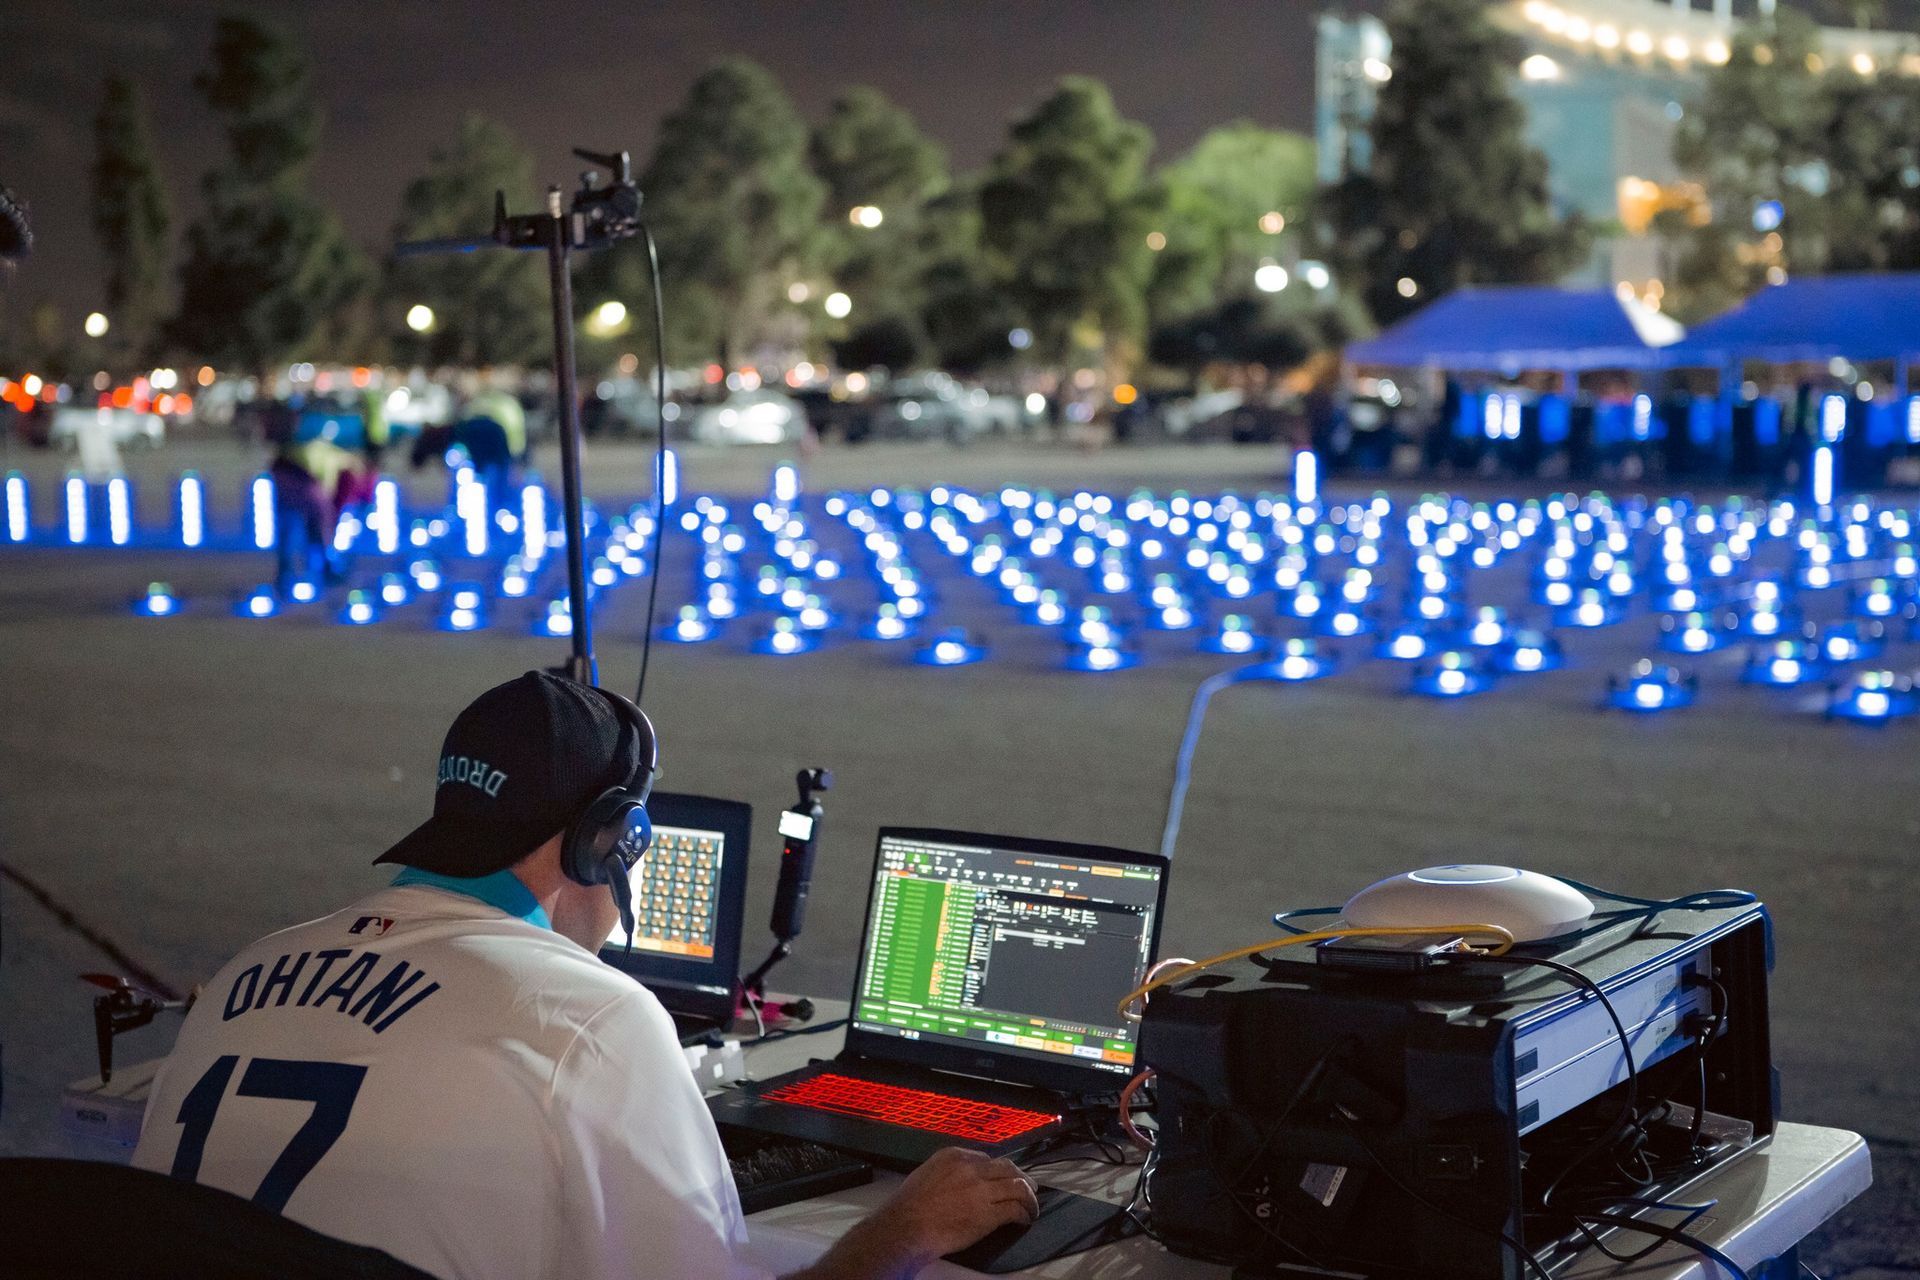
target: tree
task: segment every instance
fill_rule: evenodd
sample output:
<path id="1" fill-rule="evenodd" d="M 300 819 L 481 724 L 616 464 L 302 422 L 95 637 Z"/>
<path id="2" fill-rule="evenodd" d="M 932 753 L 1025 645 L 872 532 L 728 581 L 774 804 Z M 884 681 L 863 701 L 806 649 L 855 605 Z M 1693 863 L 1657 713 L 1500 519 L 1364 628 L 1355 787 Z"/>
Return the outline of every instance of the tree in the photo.
<path id="1" fill-rule="evenodd" d="M 1264 259 L 1284 260 L 1304 229 L 1316 181 L 1313 141 L 1292 132 L 1265 129 L 1243 121 L 1209 131 L 1186 155 L 1161 169 L 1157 176 L 1164 210 L 1155 225 L 1158 236 L 1148 297 L 1155 324 L 1193 314 L 1226 298 L 1250 293 L 1253 273 Z"/>
<path id="2" fill-rule="evenodd" d="M 115 74 L 105 80 L 103 103 L 94 121 L 93 226 L 106 268 L 105 293 L 109 322 L 107 348 L 117 372 L 126 373 L 154 358 L 164 317 L 171 246 L 169 200 L 153 154 L 151 133 L 142 101 L 132 81 Z"/>
<path id="3" fill-rule="evenodd" d="M 1083 352 L 1108 360 L 1123 360 L 1140 346 L 1145 330 L 1145 287 L 1151 267 L 1146 239 L 1155 205 L 1146 183 L 1146 163 L 1153 141 L 1145 127 L 1121 118 L 1106 88 L 1096 80 L 1068 76 L 1032 113 L 1012 127 L 1008 142 L 991 164 L 980 198 L 983 243 L 991 255 L 993 280 L 1018 309 L 1032 331 L 1035 356 L 1059 364 Z"/>
<path id="4" fill-rule="evenodd" d="M 872 88 L 856 87 L 838 97 L 810 141 L 811 166 L 824 185 L 825 263 L 836 286 L 852 299 L 856 324 L 847 349 L 866 355 L 885 354 L 890 358 L 862 362 L 893 367 L 916 362 L 926 350 L 921 320 L 930 241 L 924 217 L 927 203 L 949 188 L 944 152 L 921 132 L 910 115 Z"/>
<path id="5" fill-rule="evenodd" d="M 820 253 L 819 217 L 824 188 L 808 166 L 808 132 L 796 109 L 769 72 L 751 61 L 731 58 L 698 76 L 680 105 L 662 122 L 658 143 L 642 177 L 647 217 L 658 243 L 667 307 L 671 359 L 710 358 L 728 364 L 764 343 L 792 340 L 780 331 L 790 284 L 803 277 Z M 600 296 L 623 299 L 633 312 L 645 295 L 645 251 L 631 243 L 604 256 L 589 273 L 589 306 Z"/>
<path id="6" fill-rule="evenodd" d="M 1452 288 L 1475 283 L 1550 282 L 1585 256 L 1588 234 L 1579 215 L 1557 216 L 1549 197 L 1547 159 L 1524 139 L 1524 109 L 1510 92 L 1509 79 L 1524 50 L 1519 40 L 1490 23 L 1482 0 L 1394 0 L 1385 21 L 1392 44 L 1391 78 L 1381 86 L 1369 129 L 1373 155 L 1368 172 L 1349 174 L 1328 193 L 1332 242 L 1341 246 L 1344 273 L 1355 277 L 1374 317 L 1384 325 Z"/>
<path id="7" fill-rule="evenodd" d="M 196 354 L 263 373 L 273 364 L 326 345 L 367 281 L 364 267 L 334 216 L 313 200 L 306 190 L 306 172 L 322 126 L 304 55 L 284 35 L 250 17 L 225 17 L 217 23 L 210 66 L 194 78 L 195 88 L 221 121 L 228 144 L 227 163 L 204 177 L 205 215 L 190 228 L 188 257 L 182 268 L 180 306 L 172 327 L 176 340 Z"/>
<path id="8" fill-rule="evenodd" d="M 826 119 L 812 134 L 809 151 L 814 171 L 824 183 L 824 210 L 830 220 L 858 206 L 881 207 L 888 221 L 909 214 L 948 185 L 944 151 L 921 132 L 911 116 L 874 88 L 859 86 L 845 91 L 831 105 Z"/>
<path id="9" fill-rule="evenodd" d="M 922 260 L 920 328 L 926 335 L 934 364 L 956 373 L 974 373 L 1013 354 L 1008 335 L 1023 323 L 1023 317 L 992 275 L 982 243 L 980 200 L 978 187 L 968 183 L 930 201 L 923 212 L 919 249 Z"/>
<path id="10" fill-rule="evenodd" d="M 1802 15 L 1783 9 L 1772 18 L 1737 32 L 1727 63 L 1709 73 L 1703 93 L 1682 123 L 1675 140 L 1675 163 L 1711 195 L 1711 218 L 1697 226 L 1672 218 L 1656 224 L 1670 245 L 1669 308 L 1691 319 L 1723 309 L 1769 281 L 1797 273 L 1920 268 L 1920 91 L 1908 76 L 1862 77 L 1849 67 L 1821 68 L 1818 27 Z"/>
<path id="11" fill-rule="evenodd" d="M 1828 169 L 1826 270 L 1920 270 L 1920 85 L 1909 75 L 1864 79 L 1848 69 L 1828 70 L 1821 95 L 1826 108 L 1819 116 Z"/>
<path id="12" fill-rule="evenodd" d="M 422 363 L 473 366 L 538 362 L 550 353 L 550 312 L 544 256 L 527 251 L 401 257 L 390 262 L 382 290 L 382 322 L 401 358 Z M 497 193 L 504 193 L 510 212 L 530 212 L 541 206 L 531 155 L 509 129 L 476 113 L 466 116 L 452 142 L 434 151 L 426 171 L 405 189 L 394 237 L 400 241 L 463 237 L 484 233 L 492 224 Z M 430 308 L 435 318 L 431 330 L 417 334 L 406 326 L 405 316 L 417 304 Z"/>

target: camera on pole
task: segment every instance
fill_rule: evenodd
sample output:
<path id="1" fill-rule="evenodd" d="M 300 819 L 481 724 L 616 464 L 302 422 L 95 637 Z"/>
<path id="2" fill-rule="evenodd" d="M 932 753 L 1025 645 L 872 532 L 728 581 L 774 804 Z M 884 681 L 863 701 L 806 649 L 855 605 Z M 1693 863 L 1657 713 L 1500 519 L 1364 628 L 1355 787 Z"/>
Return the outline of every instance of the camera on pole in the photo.
<path id="1" fill-rule="evenodd" d="M 575 147 L 573 154 L 596 167 L 581 174 L 580 184 L 569 201 L 558 186 L 549 188 L 544 212 L 509 216 L 504 192 L 497 192 L 493 228 L 484 236 L 404 242 L 395 247 L 398 256 L 491 249 L 544 250 L 548 255 L 554 338 L 554 365 L 559 405 L 572 652 L 564 670 L 569 677 L 586 684 L 598 684 L 584 569 L 584 523 L 580 473 L 580 428 L 575 366 L 570 265 L 571 253 L 591 251 L 645 233 L 639 218 L 643 197 L 632 177 L 630 152 L 600 153 Z"/>

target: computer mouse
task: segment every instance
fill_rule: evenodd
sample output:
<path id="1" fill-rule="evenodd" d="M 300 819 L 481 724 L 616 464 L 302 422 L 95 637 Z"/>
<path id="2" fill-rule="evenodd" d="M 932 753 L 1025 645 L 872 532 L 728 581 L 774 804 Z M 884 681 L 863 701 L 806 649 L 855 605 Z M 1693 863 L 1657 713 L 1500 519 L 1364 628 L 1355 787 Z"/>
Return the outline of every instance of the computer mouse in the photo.
<path id="1" fill-rule="evenodd" d="M 1381 880 L 1356 893 L 1343 907 L 1343 920 L 1357 927 L 1409 927 L 1478 924 L 1498 925 L 1508 930 L 1519 943 L 1555 938 L 1579 930 L 1589 922 L 1595 906 L 1583 893 L 1550 876 L 1504 865 L 1452 864 L 1415 870 Z"/>

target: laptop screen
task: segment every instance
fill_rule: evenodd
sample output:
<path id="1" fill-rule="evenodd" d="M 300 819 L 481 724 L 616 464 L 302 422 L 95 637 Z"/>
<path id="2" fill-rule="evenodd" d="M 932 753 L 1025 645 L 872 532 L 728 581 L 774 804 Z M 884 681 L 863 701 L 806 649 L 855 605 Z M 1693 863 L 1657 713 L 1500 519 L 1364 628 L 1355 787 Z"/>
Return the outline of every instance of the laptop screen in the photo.
<path id="1" fill-rule="evenodd" d="M 720 1015 L 732 1012 L 733 989 L 738 973 L 750 810 L 744 803 L 656 791 L 647 804 L 654 831 L 647 852 L 629 872 L 636 927 L 631 955 L 625 952 L 626 934 L 617 923 L 602 946 L 601 958 L 641 980 L 674 1012 Z"/>
<path id="2" fill-rule="evenodd" d="M 1066 1066 L 1079 1066 L 1124 1077 L 1134 1070 L 1136 1027 L 1117 1016 L 1116 1005 L 1141 980 L 1155 953 L 1163 892 L 1164 862 L 1111 849 L 948 833 L 882 831 L 852 1019 L 855 1031 Z"/>

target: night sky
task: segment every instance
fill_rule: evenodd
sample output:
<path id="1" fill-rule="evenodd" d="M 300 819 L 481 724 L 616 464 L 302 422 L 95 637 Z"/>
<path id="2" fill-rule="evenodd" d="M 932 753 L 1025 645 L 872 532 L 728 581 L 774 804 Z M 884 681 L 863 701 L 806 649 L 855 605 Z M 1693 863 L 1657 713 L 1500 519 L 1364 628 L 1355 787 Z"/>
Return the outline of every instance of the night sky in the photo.
<path id="1" fill-rule="evenodd" d="M 998 148 L 1006 126 L 1064 73 L 1089 73 L 1109 83 L 1124 114 L 1151 127 L 1164 161 L 1217 124 L 1239 119 L 1311 131 L 1313 0 L 657 0 L 646 3 L 475 0 L 459 5 L 402 0 L 254 0 L 249 10 L 272 16 L 307 46 L 329 118 L 312 185 L 370 248 L 386 241 L 402 188 L 470 109 L 507 123 L 535 152 L 541 179 L 570 185 L 580 166 L 567 155 L 569 145 L 630 149 L 642 165 L 657 124 L 703 67 L 724 54 L 746 55 L 772 68 L 808 118 L 817 120 L 842 86 L 871 83 L 911 111 L 960 169 L 980 165 Z M 214 19 L 234 5 L 203 0 L 0 0 L 0 180 L 33 206 L 37 253 L 0 287 L 14 320 L 38 297 L 55 297 L 72 326 L 102 298 L 87 213 L 92 118 L 105 73 L 121 69 L 142 82 L 157 131 L 161 162 L 183 227 L 205 170 L 221 155 L 218 136 L 189 82 L 206 60 Z"/>

